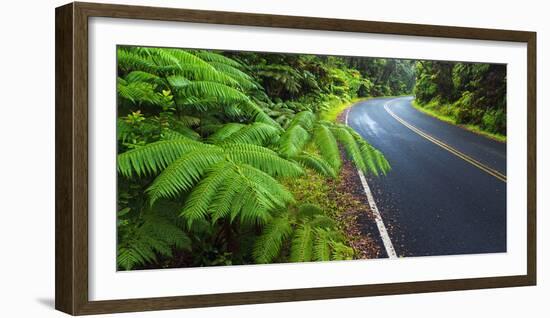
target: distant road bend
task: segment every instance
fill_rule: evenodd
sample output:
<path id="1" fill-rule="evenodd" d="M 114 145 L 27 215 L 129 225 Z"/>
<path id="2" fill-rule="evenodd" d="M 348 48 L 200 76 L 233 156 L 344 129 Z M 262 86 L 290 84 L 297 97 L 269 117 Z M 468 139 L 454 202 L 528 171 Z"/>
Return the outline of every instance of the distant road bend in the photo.
<path id="1" fill-rule="evenodd" d="M 386 176 L 374 177 L 367 176 L 366 180 L 395 250 L 390 252 L 402 256 L 422 256 L 506 252 L 506 144 L 495 141 L 433 118 L 413 108 L 411 104 L 412 97 L 379 98 L 357 103 L 347 113 L 347 124 L 383 153 L 393 168 Z"/>

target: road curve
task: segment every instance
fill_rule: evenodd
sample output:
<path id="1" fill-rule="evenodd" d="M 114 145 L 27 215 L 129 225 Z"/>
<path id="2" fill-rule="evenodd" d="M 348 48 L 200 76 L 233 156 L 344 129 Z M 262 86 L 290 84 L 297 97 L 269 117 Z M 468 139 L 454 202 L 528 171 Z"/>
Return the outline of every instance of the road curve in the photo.
<path id="1" fill-rule="evenodd" d="M 367 179 L 398 256 L 424 256 L 506 252 L 506 145 L 486 138 L 428 116 L 413 108 L 411 104 L 412 97 L 378 98 L 356 103 L 348 112 L 348 124 L 375 147 L 382 151 L 392 166 L 392 170 L 387 175 L 378 177 L 367 176 Z M 440 146 L 434 141 L 438 141 L 448 147 Z M 469 159 L 479 164 L 473 164 Z"/>

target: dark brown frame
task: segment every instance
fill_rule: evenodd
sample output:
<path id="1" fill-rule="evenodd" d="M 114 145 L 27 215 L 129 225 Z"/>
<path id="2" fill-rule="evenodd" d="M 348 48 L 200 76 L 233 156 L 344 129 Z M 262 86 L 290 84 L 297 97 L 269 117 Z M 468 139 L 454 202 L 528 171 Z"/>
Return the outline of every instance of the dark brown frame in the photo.
<path id="1" fill-rule="evenodd" d="M 148 7 L 75 2 L 56 8 L 56 82 L 55 89 L 56 99 L 55 116 L 56 138 L 56 205 L 55 308 L 64 312 L 75 315 L 232 305 L 399 294 L 536 285 L 536 33 L 532 32 L 410 24 L 288 16 Z M 528 194 L 527 213 L 527 275 L 513 276 L 348 286 L 184 296 L 96 301 L 88 301 L 88 26 L 88 17 L 105 17 L 237 25 L 371 33 L 519 42 L 527 43 L 528 83 L 527 91 L 528 123 L 527 143 Z"/>

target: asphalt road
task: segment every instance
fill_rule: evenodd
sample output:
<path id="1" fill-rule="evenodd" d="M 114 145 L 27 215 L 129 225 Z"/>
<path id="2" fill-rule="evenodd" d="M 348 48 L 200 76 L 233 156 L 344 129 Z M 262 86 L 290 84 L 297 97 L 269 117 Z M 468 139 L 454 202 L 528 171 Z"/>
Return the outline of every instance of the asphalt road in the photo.
<path id="1" fill-rule="evenodd" d="M 358 103 L 349 110 L 347 123 L 375 147 L 382 151 L 392 166 L 392 170 L 384 177 L 367 176 L 367 180 L 398 256 L 422 256 L 506 252 L 506 145 L 443 122 L 422 113 L 411 106 L 412 97 L 374 99 Z M 466 159 L 442 147 L 429 138 L 433 137 L 465 155 Z M 476 166 L 467 160 L 472 158 L 480 164 Z M 410 127 L 425 134 L 420 134 Z M 489 173 L 483 167 L 494 173 Z"/>

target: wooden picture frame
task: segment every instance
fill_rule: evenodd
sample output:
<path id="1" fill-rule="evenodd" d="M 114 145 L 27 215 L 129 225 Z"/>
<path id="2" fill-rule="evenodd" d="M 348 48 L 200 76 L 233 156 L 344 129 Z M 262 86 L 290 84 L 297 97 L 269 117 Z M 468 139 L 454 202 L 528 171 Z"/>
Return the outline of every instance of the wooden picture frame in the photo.
<path id="1" fill-rule="evenodd" d="M 536 33 L 532 32 L 364 21 L 227 12 L 73 2 L 56 9 L 56 82 L 55 86 L 56 102 L 56 205 L 55 308 L 64 312 L 76 315 L 233 305 L 400 294 L 536 285 Z M 88 62 L 88 21 L 89 17 L 101 17 L 188 22 L 281 28 L 373 33 L 399 35 L 504 41 L 527 43 L 527 101 L 528 109 L 527 128 L 527 185 L 527 275 L 380 284 L 232 293 L 135 299 L 120 299 L 101 301 L 90 301 L 88 295 L 89 278 L 88 273 Z"/>

